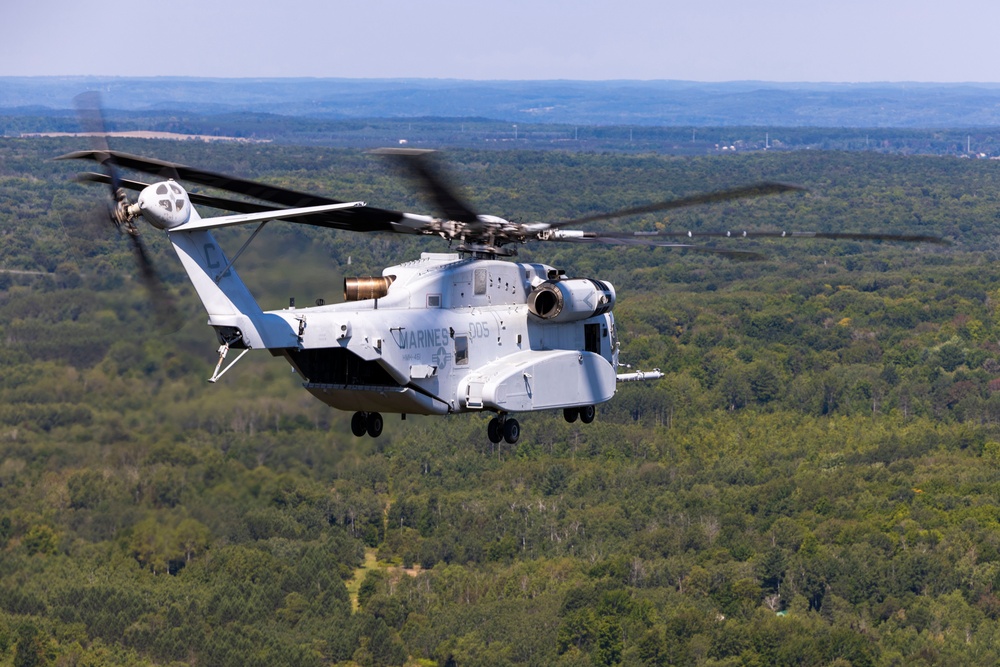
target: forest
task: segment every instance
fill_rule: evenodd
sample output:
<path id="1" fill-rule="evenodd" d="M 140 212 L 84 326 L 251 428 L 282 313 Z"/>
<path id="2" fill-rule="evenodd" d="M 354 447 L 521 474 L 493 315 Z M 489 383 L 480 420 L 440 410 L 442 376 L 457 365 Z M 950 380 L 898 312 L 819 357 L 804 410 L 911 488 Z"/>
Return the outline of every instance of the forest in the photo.
<path id="1" fill-rule="evenodd" d="M 51 159 L 81 147 L 79 138 L 0 139 L 0 665 L 442 665 L 926 666 L 1000 663 L 1000 243 L 1000 162 L 826 150 L 710 156 L 457 149 L 438 156 L 477 210 L 519 220 L 559 220 L 768 179 L 799 184 L 809 191 L 595 224 L 630 229 L 851 231 L 932 234 L 951 241 L 947 246 L 844 241 L 721 239 L 714 245 L 760 252 L 764 260 L 746 261 L 666 249 L 527 244 L 518 257 L 615 284 L 623 362 L 667 374 L 655 383 L 624 385 L 590 425 L 564 422 L 561 413 L 524 414 L 518 444 L 495 446 L 486 439 L 486 415 L 389 419 L 380 439 L 352 437 L 349 417 L 312 399 L 282 360 L 253 352 L 217 384 L 209 383 L 218 344 L 165 239 L 148 229 L 143 236 L 187 323 L 176 333 L 159 328 L 124 238 L 97 223 L 105 191 L 72 180 L 86 166 Z M 426 198 L 378 157 L 355 149 L 120 140 L 114 148 L 386 208 L 429 213 Z M 447 248 L 441 240 L 350 233 L 273 223 L 240 260 L 241 273 L 265 308 L 338 298 L 344 275 L 377 275 L 385 265 Z M 219 240 L 237 249 L 249 232 L 225 229 Z"/>

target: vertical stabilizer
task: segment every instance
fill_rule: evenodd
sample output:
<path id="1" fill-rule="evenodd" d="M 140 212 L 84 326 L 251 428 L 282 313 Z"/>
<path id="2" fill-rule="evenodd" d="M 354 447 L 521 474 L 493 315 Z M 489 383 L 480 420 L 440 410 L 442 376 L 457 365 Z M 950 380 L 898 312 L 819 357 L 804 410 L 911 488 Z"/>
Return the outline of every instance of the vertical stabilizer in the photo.
<path id="1" fill-rule="evenodd" d="M 295 347 L 297 339 L 295 333 L 286 321 L 279 317 L 265 314 L 227 259 L 224 252 L 209 231 L 172 231 L 169 235 L 176 252 L 181 261 L 209 316 L 208 324 L 212 326 L 238 329 L 242 336 L 242 343 L 251 348 L 272 348 Z"/>

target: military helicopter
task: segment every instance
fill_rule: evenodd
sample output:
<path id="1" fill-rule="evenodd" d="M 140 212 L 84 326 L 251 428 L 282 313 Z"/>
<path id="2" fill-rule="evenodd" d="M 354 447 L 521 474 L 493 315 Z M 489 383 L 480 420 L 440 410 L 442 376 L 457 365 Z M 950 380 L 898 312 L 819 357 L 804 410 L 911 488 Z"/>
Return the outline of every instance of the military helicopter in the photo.
<path id="1" fill-rule="evenodd" d="M 749 237 L 748 232 L 594 232 L 571 229 L 592 222 L 730 200 L 800 191 L 798 186 L 768 182 L 563 221 L 519 223 L 476 212 L 457 196 L 427 151 L 400 148 L 376 151 L 393 159 L 426 187 L 439 215 L 416 214 L 373 207 L 361 201 L 340 201 L 155 159 L 110 150 L 97 111 L 97 103 L 77 100 L 94 141 L 93 148 L 59 157 L 96 161 L 105 172 L 83 174 L 80 179 L 110 185 L 113 203 L 109 208 L 111 222 L 131 239 L 141 274 L 161 308 L 168 301 L 140 239 L 139 218 L 166 233 L 208 314 L 219 343 L 217 365 L 209 382 L 216 382 L 250 350 L 265 349 L 287 361 L 304 380 L 305 389 L 333 408 L 354 412 L 350 425 L 355 435 L 377 437 L 383 432 L 383 413 L 434 415 L 485 412 L 494 414 L 486 430 L 491 443 L 517 443 L 521 426 L 512 413 L 562 409 L 566 421 L 593 422 L 597 405 L 612 399 L 620 382 L 660 379 L 660 370 L 619 372 L 620 342 L 613 315 L 617 292 L 607 280 L 571 277 L 549 264 L 510 262 L 519 244 L 534 241 L 658 246 L 753 259 L 756 253 L 679 242 L 705 237 Z M 361 232 L 403 233 L 441 237 L 453 247 L 449 253 L 424 252 L 420 258 L 383 269 L 382 276 L 345 277 L 343 303 L 263 311 L 234 268 L 240 256 L 270 220 Z M 939 237 L 857 233 L 763 232 L 752 236 L 899 241 L 941 243 Z M 246 224 L 258 225 L 246 242 L 230 259 L 211 233 L 213 229 Z M 242 201 L 186 191 L 180 180 L 235 193 L 266 203 Z M 152 184 L 121 178 L 121 168 L 157 176 Z M 193 205 L 234 212 L 230 215 L 203 219 Z M 229 350 L 240 353 L 224 367 Z M 132 202 L 128 189 L 140 192 Z"/>

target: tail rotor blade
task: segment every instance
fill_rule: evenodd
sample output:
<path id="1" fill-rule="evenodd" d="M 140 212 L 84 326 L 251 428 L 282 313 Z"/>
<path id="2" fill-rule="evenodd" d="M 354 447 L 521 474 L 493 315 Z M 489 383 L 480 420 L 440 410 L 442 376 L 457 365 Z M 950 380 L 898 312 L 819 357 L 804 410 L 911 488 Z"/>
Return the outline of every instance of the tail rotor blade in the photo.
<path id="1" fill-rule="evenodd" d="M 82 130 L 88 135 L 93 151 L 104 155 L 98 161 L 109 175 L 112 197 L 117 200 L 118 196 L 119 180 L 116 166 L 107 139 L 107 125 L 103 114 L 100 94 L 96 91 L 88 91 L 76 96 L 74 100 Z"/>
<path id="2" fill-rule="evenodd" d="M 182 323 L 171 293 L 166 288 L 155 269 L 150 257 L 141 239 L 138 234 L 127 233 L 139 270 L 141 280 L 149 295 L 152 302 L 158 326 L 173 332 L 180 328 Z"/>

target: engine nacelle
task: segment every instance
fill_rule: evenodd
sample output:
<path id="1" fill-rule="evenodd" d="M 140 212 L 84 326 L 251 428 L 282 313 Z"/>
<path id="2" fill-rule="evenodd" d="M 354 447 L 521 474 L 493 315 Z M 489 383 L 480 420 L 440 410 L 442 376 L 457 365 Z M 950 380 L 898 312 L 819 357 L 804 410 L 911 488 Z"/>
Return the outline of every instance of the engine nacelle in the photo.
<path id="1" fill-rule="evenodd" d="M 395 281 L 396 275 L 388 275 L 390 276 L 372 277 L 344 277 L 344 300 L 349 302 L 372 299 L 378 299 L 386 296 L 391 285 Z"/>
<path id="2" fill-rule="evenodd" d="M 541 283 L 528 296 L 527 304 L 530 312 L 537 317 L 548 322 L 565 322 L 585 319 L 608 312 L 614 307 L 616 295 L 613 286 L 608 282 L 589 279 L 567 279 Z"/>
<path id="3" fill-rule="evenodd" d="M 136 203 L 141 210 L 143 218 L 158 229 L 170 229 L 186 223 L 191 218 L 191 205 L 186 191 L 177 183 L 171 180 L 152 184 L 143 189 Z"/>

